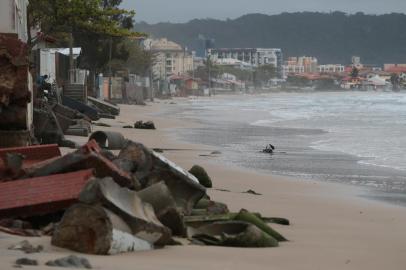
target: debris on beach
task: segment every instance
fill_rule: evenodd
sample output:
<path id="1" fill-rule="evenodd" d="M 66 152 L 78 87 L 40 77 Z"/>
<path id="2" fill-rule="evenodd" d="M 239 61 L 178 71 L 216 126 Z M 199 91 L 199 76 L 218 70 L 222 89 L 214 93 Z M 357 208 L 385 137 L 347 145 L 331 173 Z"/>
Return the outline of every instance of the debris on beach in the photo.
<path id="1" fill-rule="evenodd" d="M 98 122 L 91 123 L 95 126 L 104 127 L 111 127 L 111 125 L 105 123 L 99 122 Z"/>
<path id="2" fill-rule="evenodd" d="M 35 247 L 29 241 L 25 240 L 17 244 L 15 244 L 9 247 L 8 249 L 11 250 L 18 250 L 22 251 L 27 254 L 36 253 L 43 251 L 43 246 L 39 245 Z"/>
<path id="3" fill-rule="evenodd" d="M 279 245 L 278 241 L 271 236 L 254 225 L 247 222 L 237 221 L 226 221 L 224 222 L 216 222 L 197 228 L 199 229 L 190 228 L 188 232 L 194 243 L 201 244 L 218 246 L 241 247 L 276 247 Z"/>
<path id="4" fill-rule="evenodd" d="M 39 264 L 37 260 L 26 258 L 20 258 L 15 261 L 15 265 L 20 266 L 24 265 L 29 266 L 38 266 Z"/>
<path id="5" fill-rule="evenodd" d="M 198 165 L 195 165 L 188 171 L 198 179 L 200 184 L 207 188 L 212 188 L 212 181 L 210 177 L 204 168 Z"/>
<path id="6" fill-rule="evenodd" d="M 148 121 L 144 122 L 142 121 L 138 121 L 134 124 L 134 128 L 137 129 L 149 129 L 154 130 L 156 129 L 155 125 L 153 121 Z"/>
<path id="7" fill-rule="evenodd" d="M 212 181 L 204 168 L 196 165 L 188 172 L 158 153 L 140 143 L 127 140 L 119 132 L 94 132 L 88 143 L 73 152 L 63 155 L 52 146 L 42 146 L 37 149 L 54 149 L 45 154 L 40 151 L 36 158 L 28 148 L 0 150 L 0 157 L 20 154 L 26 156 L 15 166 L 5 166 L 9 163 L 0 163 L 0 218 L 19 219 L 40 219 L 45 215 L 52 217 L 47 225 L 42 223 L 39 235 L 52 235 L 51 243 L 56 246 L 87 254 L 112 255 L 121 253 L 152 249 L 178 243 L 173 237 L 188 238 L 192 243 L 222 246 L 255 247 L 274 247 L 287 239 L 266 223 L 274 223 L 288 225 L 289 221 L 282 218 L 263 218 L 260 214 L 252 213 L 244 209 L 237 213 L 231 213 L 227 205 L 209 198 L 206 188 L 212 188 Z M 21 243 L 21 248 L 32 250 L 27 243 Z M 109 149 L 119 150 L 118 154 L 112 153 Z M 251 194 L 259 194 L 251 190 Z M 9 228 L 10 232 L 16 228 Z"/>
<path id="8" fill-rule="evenodd" d="M 241 193 L 243 193 L 255 195 L 259 196 L 263 194 L 258 193 L 255 191 L 251 189 L 248 190 L 244 192 Z"/>
<path id="9" fill-rule="evenodd" d="M 75 268 L 92 269 L 92 267 L 89 261 L 85 258 L 80 257 L 73 255 L 70 256 L 50 261 L 49 261 L 44 264 L 51 267 Z"/>
<path id="10" fill-rule="evenodd" d="M 268 144 L 262 151 L 264 153 L 266 153 L 273 154 L 276 148 L 272 144 Z"/>

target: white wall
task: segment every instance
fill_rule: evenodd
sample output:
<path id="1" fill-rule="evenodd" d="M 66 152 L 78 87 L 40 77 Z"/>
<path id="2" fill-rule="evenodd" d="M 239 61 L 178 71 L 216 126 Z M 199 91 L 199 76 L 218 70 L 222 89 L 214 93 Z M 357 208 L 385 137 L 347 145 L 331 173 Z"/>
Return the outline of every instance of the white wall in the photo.
<path id="1" fill-rule="evenodd" d="M 27 30 L 27 12 L 28 0 L 0 0 L 0 33 L 14 33 L 18 34 L 18 36 L 22 41 L 27 42 L 28 37 Z"/>

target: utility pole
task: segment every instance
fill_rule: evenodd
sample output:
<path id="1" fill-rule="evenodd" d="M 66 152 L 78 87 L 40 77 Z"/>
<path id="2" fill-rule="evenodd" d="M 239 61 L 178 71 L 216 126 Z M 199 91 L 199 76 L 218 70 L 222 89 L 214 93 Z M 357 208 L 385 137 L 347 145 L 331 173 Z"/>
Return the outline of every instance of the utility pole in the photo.
<path id="1" fill-rule="evenodd" d="M 211 61 L 210 56 L 209 54 L 207 58 L 208 70 L 208 82 L 209 92 L 209 96 L 211 96 L 211 69 L 210 71 Z"/>
<path id="2" fill-rule="evenodd" d="M 69 79 L 70 83 L 74 82 L 75 81 L 74 74 L 75 74 L 73 70 L 74 70 L 74 66 L 73 49 L 73 32 L 72 34 L 73 29 L 72 29 L 69 35 Z"/>
<path id="3" fill-rule="evenodd" d="M 109 85 L 108 98 L 111 99 L 112 93 L 112 70 L 111 66 L 112 56 L 112 37 L 110 37 L 109 44 Z"/>

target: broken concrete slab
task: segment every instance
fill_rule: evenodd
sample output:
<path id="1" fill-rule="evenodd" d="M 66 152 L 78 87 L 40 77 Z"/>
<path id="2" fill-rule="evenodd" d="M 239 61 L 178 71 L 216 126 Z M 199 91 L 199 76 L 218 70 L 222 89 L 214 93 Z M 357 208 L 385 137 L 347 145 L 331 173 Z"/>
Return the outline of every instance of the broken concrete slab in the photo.
<path id="1" fill-rule="evenodd" d="M 171 229 L 172 233 L 179 236 L 186 236 L 186 228 L 185 224 L 183 220 L 184 216 L 177 208 L 175 200 L 166 184 L 162 181 L 136 193 L 143 201 L 148 203 L 152 205 L 157 216 L 160 222 L 166 226 Z"/>
<path id="2" fill-rule="evenodd" d="M 105 113 L 108 113 L 116 116 L 120 114 L 120 108 L 117 106 L 107 102 L 88 96 L 87 101 L 88 99 L 88 103 L 92 104 L 94 106 L 98 109 Z"/>
<path id="3" fill-rule="evenodd" d="M 76 204 L 66 211 L 61 221 L 58 225 L 52 237 L 51 243 L 56 246 L 72 250 L 83 253 L 102 255 L 112 255 L 127 252 L 150 250 L 154 247 L 149 242 L 137 237 L 133 235 L 131 228 L 120 217 L 109 210 L 99 205 L 91 205 L 83 204 Z"/>
<path id="4" fill-rule="evenodd" d="M 66 135 L 77 136 L 84 137 L 88 137 L 89 133 L 87 128 L 81 127 L 69 127 L 68 129 L 64 131 L 65 136 Z"/>
<path id="5" fill-rule="evenodd" d="M 193 175 L 183 169 L 163 156 L 147 148 L 142 144 L 129 141 L 126 146 L 120 153 L 118 157 L 120 159 L 132 160 L 136 163 L 137 167 L 136 175 L 143 187 L 147 187 L 162 181 L 166 184 L 175 200 L 178 208 L 182 209 L 182 213 L 186 215 L 190 214 L 194 205 L 205 195 L 206 190 Z"/>
<path id="6" fill-rule="evenodd" d="M 58 173 L 62 173 L 91 168 L 93 168 L 96 177 L 106 177 L 110 176 L 121 186 L 137 189 L 139 188 L 138 181 L 128 173 L 119 168 L 102 154 L 102 150 L 94 140 L 92 140 L 76 151 L 59 158 L 50 161 L 39 163 L 31 167 L 24 170 L 26 177 L 34 177 L 45 176 Z"/>
<path id="7" fill-rule="evenodd" d="M 197 229 L 189 228 L 188 233 L 189 237 L 207 245 L 225 246 L 234 247 L 278 247 L 278 241 L 252 224 L 246 222 L 236 221 L 227 221 L 225 222 L 215 222 L 211 224 L 200 227 Z"/>
<path id="8" fill-rule="evenodd" d="M 150 243 L 160 245 L 164 245 L 170 241 L 171 233 L 168 228 L 163 225 L 158 219 L 155 214 L 154 209 L 150 204 L 144 203 L 140 197 L 135 192 L 117 185 L 112 178 L 104 178 L 102 179 L 94 179 L 88 182 L 78 197 L 80 201 L 87 204 L 100 204 L 112 211 L 123 219 L 128 225 L 134 235 Z"/>
<path id="9" fill-rule="evenodd" d="M 97 110 L 81 102 L 66 96 L 62 96 L 62 103 L 63 105 L 75 110 L 76 110 L 90 118 L 92 121 L 96 121 L 100 119 L 100 118 L 99 114 Z"/>

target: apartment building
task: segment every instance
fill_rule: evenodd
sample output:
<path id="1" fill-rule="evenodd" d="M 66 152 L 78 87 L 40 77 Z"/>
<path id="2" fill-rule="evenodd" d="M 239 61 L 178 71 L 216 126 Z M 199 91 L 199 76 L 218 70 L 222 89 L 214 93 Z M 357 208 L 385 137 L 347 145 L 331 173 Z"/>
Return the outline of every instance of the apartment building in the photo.
<path id="1" fill-rule="evenodd" d="M 264 65 L 273 65 L 277 70 L 278 77 L 282 77 L 283 71 L 282 64 L 283 66 L 283 54 L 281 49 L 275 48 L 220 48 L 216 49 L 208 49 L 208 55 L 212 61 L 217 62 L 221 62 L 226 60 L 223 59 L 232 59 L 240 61 L 247 64 L 246 66 L 258 67 Z"/>
<path id="2" fill-rule="evenodd" d="M 152 39 L 148 39 L 143 42 L 145 50 L 149 50 L 153 53 L 154 61 L 152 70 L 155 78 L 166 79 L 173 75 L 184 75 L 193 70 L 194 68 L 194 59 L 193 54 L 189 52 L 186 48 L 184 48 L 180 45 L 172 41 L 163 38 L 154 40 Z"/>

